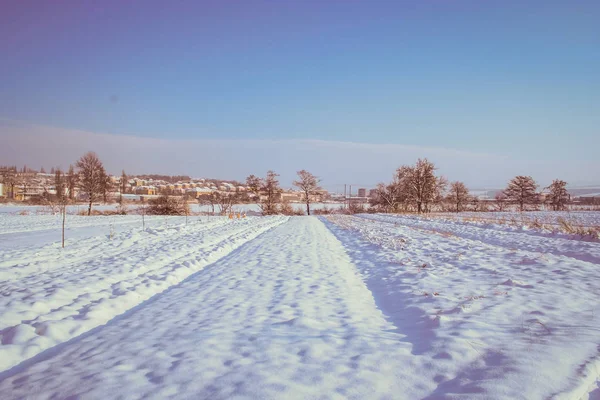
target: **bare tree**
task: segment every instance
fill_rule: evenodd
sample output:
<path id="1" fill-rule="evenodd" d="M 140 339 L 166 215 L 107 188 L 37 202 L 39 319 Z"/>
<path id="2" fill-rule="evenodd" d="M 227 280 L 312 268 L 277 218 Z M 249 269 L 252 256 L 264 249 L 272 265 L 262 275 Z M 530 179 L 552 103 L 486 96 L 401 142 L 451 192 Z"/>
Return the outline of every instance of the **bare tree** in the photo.
<path id="1" fill-rule="evenodd" d="M 74 168 L 71 164 L 69 168 L 66 178 L 66 184 L 68 192 L 68 196 L 71 201 L 75 199 L 75 190 L 77 185 L 78 175 L 75 173 Z"/>
<path id="2" fill-rule="evenodd" d="M 469 199 L 471 206 L 471 210 L 476 212 L 480 212 L 489 211 L 488 205 L 487 205 L 486 201 L 482 200 L 475 196 L 470 196 Z"/>
<path id="3" fill-rule="evenodd" d="M 263 213 L 270 215 L 277 213 L 277 205 L 280 201 L 280 195 L 282 191 L 279 185 L 279 182 L 277 178 L 280 175 L 269 169 L 264 180 L 263 191 L 265 195 L 265 199 L 263 205 Z"/>
<path id="4" fill-rule="evenodd" d="M 369 202 L 372 207 L 387 212 L 396 212 L 402 209 L 407 210 L 412 208 L 419 213 L 431 211 L 431 205 L 443 201 L 445 189 L 447 185 L 447 180 L 443 177 L 435 175 L 435 165 L 426 159 L 419 159 L 414 166 L 404 165 L 397 169 L 394 178 L 393 182 L 387 185 L 382 183 L 378 184 L 374 194 Z"/>
<path id="5" fill-rule="evenodd" d="M 55 184 L 56 198 L 59 199 L 63 198 L 65 194 L 65 186 L 66 180 L 65 176 L 60 168 L 56 168 L 58 169 L 55 169 Z"/>
<path id="6" fill-rule="evenodd" d="M 439 200 L 442 196 L 446 181 L 443 177 L 436 177 L 435 172 L 436 169 L 434 164 L 426 159 L 418 159 L 417 163 L 413 166 L 402 166 L 397 171 L 397 180 L 402 192 L 407 195 L 407 201 L 412 202 L 418 213 L 426 212 L 430 211 L 430 204 Z"/>
<path id="7" fill-rule="evenodd" d="M 280 201 L 280 196 L 281 190 L 277 177 L 280 176 L 271 170 L 267 172 L 266 178 L 262 179 L 255 176 L 251 175 L 246 179 L 246 183 L 250 190 L 258 199 L 258 204 L 261 209 L 263 215 L 269 215 L 278 214 L 277 206 Z"/>
<path id="8" fill-rule="evenodd" d="M 285 215 L 291 215 L 289 216 L 303 214 L 303 212 L 295 210 L 293 206 L 287 201 L 283 201 L 279 204 L 278 211 L 279 213 Z"/>
<path id="9" fill-rule="evenodd" d="M 435 177 L 434 191 L 432 200 L 425 203 L 426 208 L 426 212 L 431 212 L 430 204 L 439 204 L 444 201 L 446 188 L 448 186 L 448 182 L 446 178 L 442 176 L 438 176 L 440 177 Z"/>
<path id="10" fill-rule="evenodd" d="M 67 206 L 69 203 L 69 198 L 65 192 L 66 183 L 67 185 L 65 174 L 59 169 L 55 169 L 55 184 L 57 203 L 62 219 L 62 249 L 65 245 L 65 226 L 66 222 Z"/>
<path id="11" fill-rule="evenodd" d="M 321 189 L 319 185 L 320 180 L 315 176 L 311 173 L 305 170 L 302 170 L 297 172 L 299 179 L 293 182 L 293 185 L 297 187 L 302 192 L 304 196 L 304 200 L 306 205 L 307 215 L 310 215 L 310 205 L 312 201 L 312 196 L 318 193 Z"/>
<path id="12" fill-rule="evenodd" d="M 395 178 L 394 181 L 389 184 L 379 183 L 375 189 L 374 195 L 369 200 L 370 206 L 380 211 L 387 213 L 394 212 L 398 212 L 401 205 L 405 203 L 406 198 L 403 194 L 401 187 Z"/>
<path id="13" fill-rule="evenodd" d="M 254 175 L 251 175 L 246 178 L 246 187 L 247 185 L 249 191 L 255 195 L 256 197 L 260 197 L 261 190 L 263 185 L 262 179 Z"/>
<path id="14" fill-rule="evenodd" d="M 125 194 L 126 194 L 127 184 L 128 178 L 124 170 L 122 170 L 122 173 L 120 181 L 120 202 L 122 202 L 122 195 Z"/>
<path id="15" fill-rule="evenodd" d="M 101 192 L 102 198 L 104 203 L 107 203 L 109 194 L 112 189 L 113 185 L 112 181 L 110 177 L 106 172 L 104 168 L 105 167 L 102 167 L 101 172 Z"/>
<path id="16" fill-rule="evenodd" d="M 552 184 L 546 188 L 550 190 L 546 200 L 551 205 L 553 210 L 556 211 L 564 210 L 569 199 L 569 194 L 566 189 L 567 183 L 564 181 L 557 179 L 552 181 Z"/>
<path id="17" fill-rule="evenodd" d="M 156 198 L 149 200 L 149 206 L 146 212 L 150 215 L 189 215 L 189 210 L 188 205 L 184 198 L 180 199 L 179 200 L 166 194 L 164 194 Z"/>
<path id="18" fill-rule="evenodd" d="M 219 211 L 220 215 L 225 215 L 229 214 L 232 210 L 233 205 L 236 197 L 234 193 L 226 193 L 214 192 L 210 194 L 214 199 L 214 203 L 219 207 Z"/>
<path id="19" fill-rule="evenodd" d="M 199 204 L 206 205 L 210 207 L 211 207 L 211 215 L 213 215 L 214 217 L 215 211 L 215 207 L 217 203 L 216 199 L 215 192 L 211 192 L 210 194 L 200 196 L 198 199 Z"/>
<path id="20" fill-rule="evenodd" d="M 465 184 L 459 181 L 451 182 L 448 199 L 455 207 L 455 212 L 459 212 L 463 210 L 468 202 L 470 197 L 469 192 Z"/>
<path id="21" fill-rule="evenodd" d="M 500 192 L 495 195 L 495 204 L 497 211 L 505 211 L 506 207 L 507 197 L 503 192 Z"/>
<path id="22" fill-rule="evenodd" d="M 533 204 L 537 202 L 538 196 L 536 191 L 537 185 L 531 176 L 517 176 L 510 181 L 508 187 L 503 191 L 509 201 L 519 205 L 520 212 L 524 211 L 527 204 Z"/>
<path id="23" fill-rule="evenodd" d="M 369 199 L 369 204 L 372 209 L 382 212 L 391 212 L 392 207 L 393 203 L 393 196 L 388 195 L 387 186 L 385 183 L 378 183 L 372 194 Z"/>
<path id="24" fill-rule="evenodd" d="M 2 181 L 3 184 L 7 187 L 10 194 L 10 198 L 14 200 L 15 198 L 15 187 L 17 187 L 19 183 L 18 173 L 17 175 L 16 167 L 1 167 L 0 170 Z"/>
<path id="25" fill-rule="evenodd" d="M 94 152 L 88 152 L 79 159 L 76 164 L 79 174 L 78 185 L 81 192 L 87 196 L 89 204 L 88 211 L 88 216 L 91 215 L 92 205 L 94 201 L 101 197 L 105 183 L 105 175 L 102 163 L 98 157 Z"/>

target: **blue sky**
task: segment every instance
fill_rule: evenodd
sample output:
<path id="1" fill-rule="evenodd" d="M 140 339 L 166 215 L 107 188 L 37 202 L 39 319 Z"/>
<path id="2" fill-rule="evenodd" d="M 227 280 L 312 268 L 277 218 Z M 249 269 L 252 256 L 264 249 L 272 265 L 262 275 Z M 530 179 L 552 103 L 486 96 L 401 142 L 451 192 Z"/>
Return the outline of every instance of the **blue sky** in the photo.
<path id="1" fill-rule="evenodd" d="M 596 1 L 438 1 L 255 1 L 209 2 L 197 1 L 111 1 L 3 2 L 0 8 L 0 118 L 42 126 L 99 133 L 175 140 L 278 140 L 301 139 L 443 148 L 506 157 L 518 164 L 531 160 L 548 166 L 556 176 L 565 163 L 583 162 L 595 166 L 600 138 L 600 2 Z M 590 171 L 582 171 L 581 182 L 594 180 Z M 398 159 L 397 165 L 415 160 Z M 26 149 L 14 149 L 26 157 Z M 342 174 L 332 180 L 347 179 Z"/>

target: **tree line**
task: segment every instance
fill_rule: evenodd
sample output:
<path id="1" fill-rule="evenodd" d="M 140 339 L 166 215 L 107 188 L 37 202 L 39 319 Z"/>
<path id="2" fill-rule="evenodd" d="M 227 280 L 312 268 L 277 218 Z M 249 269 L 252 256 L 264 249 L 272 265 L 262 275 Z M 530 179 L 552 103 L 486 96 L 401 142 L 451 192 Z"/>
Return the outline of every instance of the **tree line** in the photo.
<path id="1" fill-rule="evenodd" d="M 51 173 L 54 177 L 53 181 L 55 189 L 55 193 L 51 195 L 45 186 L 42 196 L 47 200 L 53 200 L 58 204 L 76 201 L 75 196 L 76 188 L 88 200 L 88 215 L 91 215 L 92 204 L 100 200 L 106 201 L 112 186 L 111 180 L 98 156 L 93 152 L 88 152 L 82 156 L 75 162 L 75 166 L 70 165 L 67 171 L 52 166 Z M 25 166 L 20 173 L 16 167 L 0 167 L 1 182 L 7 186 L 9 198 L 15 199 L 19 187 L 24 195 L 31 186 L 30 178 L 27 173 L 36 171 L 29 169 Z M 43 166 L 40 173 L 45 173 Z"/>
<path id="2" fill-rule="evenodd" d="M 75 161 L 75 166 L 71 165 L 66 173 L 59 168 L 53 168 L 55 192 L 53 199 L 58 204 L 64 205 L 75 200 L 75 189 L 86 199 L 88 206 L 87 214 L 91 216 L 93 204 L 100 200 L 106 201 L 109 193 L 112 188 L 112 182 L 97 154 L 93 152 L 88 152 Z M 283 191 L 278 180 L 279 174 L 269 170 L 265 178 L 260 178 L 254 175 L 248 176 L 245 183 L 263 215 L 284 214 L 292 214 L 294 211 L 288 203 L 282 200 L 281 195 Z M 211 206 L 213 214 L 216 208 L 219 213 L 223 215 L 231 212 L 232 206 L 241 200 L 250 201 L 248 194 L 239 192 L 229 193 L 215 191 L 198 198 L 199 202 Z M 321 189 L 318 178 L 306 170 L 302 170 L 297 173 L 299 178 L 292 183 L 303 195 L 303 201 L 306 206 L 306 211 L 309 216 L 311 212 L 310 206 L 313 201 L 312 197 Z M 177 201 L 166 194 L 149 202 L 148 213 L 155 214 L 183 214 L 189 211 L 185 201 Z M 2 182 L 8 186 L 10 198 L 15 198 L 15 186 L 26 184 L 27 180 L 22 177 L 16 167 L 5 167 L 0 169 L 2 173 Z M 119 191 L 124 194 L 127 176 L 123 170 Z M 166 177 L 162 175 L 151 175 L 155 177 Z M 23 171 L 33 171 L 24 167 Z M 46 192 L 47 198 L 51 196 Z M 26 192 L 25 186 L 22 191 Z"/>
<path id="3" fill-rule="evenodd" d="M 392 213 L 405 212 L 427 213 L 435 209 L 459 212 L 471 207 L 478 211 L 479 200 L 470 194 L 466 185 L 461 181 L 448 182 L 445 177 L 437 175 L 436 165 L 427 159 L 418 159 L 414 165 L 403 165 L 396 170 L 390 183 L 378 183 L 369 200 L 370 210 L 355 206 L 358 211 L 366 211 Z M 64 172 L 59 168 L 52 168 L 57 204 L 75 201 L 74 195 L 77 188 L 88 203 L 87 215 L 91 215 L 93 203 L 102 200 L 106 201 L 112 186 L 111 180 L 98 156 L 93 152 L 87 152 Z M 543 196 L 539 191 L 537 183 L 529 176 L 515 176 L 504 190 L 496 195 L 494 205 L 501 212 L 510 204 L 516 205 L 520 211 L 544 203 L 556 211 L 565 209 L 569 199 L 565 181 L 556 179 L 546 188 Z M 271 170 L 263 178 L 253 175 L 247 176 L 245 184 L 263 215 L 294 213 L 291 207 L 281 196 L 283 192 L 278 180 L 279 174 Z M 210 206 L 213 213 L 226 214 L 231 212 L 233 205 L 241 201 L 247 202 L 251 200 L 248 193 L 226 193 L 215 191 L 202 196 L 198 199 L 200 203 Z M 306 214 L 310 215 L 313 196 L 321 190 L 319 178 L 305 170 L 297 171 L 298 179 L 292 183 L 302 194 L 302 200 L 306 206 Z M 7 186 L 10 197 L 14 199 L 15 187 L 20 185 L 25 193 L 27 189 L 27 180 L 21 177 L 15 165 L 11 167 L 0 167 L 2 182 Z M 161 200 L 155 200 L 152 204 L 157 213 L 182 214 L 186 212 L 186 207 L 165 195 Z M 128 177 L 123 170 L 119 189 L 120 193 L 124 193 Z M 21 172 L 32 172 L 25 165 Z"/>
<path id="4" fill-rule="evenodd" d="M 413 165 L 404 165 L 397 169 L 391 182 L 387 184 L 379 182 L 369 203 L 373 211 L 390 213 L 403 212 L 409 212 L 426 213 L 432 211 L 432 207 L 458 212 L 466 210 L 467 206 L 472 204 L 476 207 L 480 204 L 479 200 L 471 195 L 467 187 L 463 182 L 457 181 L 449 183 L 444 177 L 435 175 L 437 169 L 433 163 L 426 159 L 420 159 Z M 525 211 L 528 206 L 535 206 L 544 203 L 550 206 L 554 211 L 564 210 L 570 198 L 566 188 L 567 182 L 557 179 L 544 189 L 547 193 L 538 192 L 538 185 L 531 176 L 517 176 L 509 182 L 507 187 L 495 196 L 495 205 L 499 211 L 504 211 L 507 205 L 512 204 L 517 205 L 520 211 Z"/>
<path id="5" fill-rule="evenodd" d="M 286 215 L 297 214 L 289 203 L 282 199 L 281 195 L 283 191 L 278 180 L 279 174 L 269 169 L 264 179 L 255 175 L 249 175 L 246 179 L 245 184 L 249 192 L 263 215 L 288 214 Z M 231 193 L 213 192 L 200 197 L 199 201 L 203 204 L 210 206 L 213 214 L 217 211 L 221 215 L 231 213 L 233 205 L 237 203 L 241 200 L 245 202 L 251 201 L 248 193 Z M 322 189 L 319 185 L 320 179 L 311 173 L 305 170 L 297 171 L 298 179 L 292 183 L 303 195 L 302 200 L 306 207 L 307 216 L 311 214 L 311 208 L 310 206 L 313 202 L 313 196 L 319 193 Z"/>

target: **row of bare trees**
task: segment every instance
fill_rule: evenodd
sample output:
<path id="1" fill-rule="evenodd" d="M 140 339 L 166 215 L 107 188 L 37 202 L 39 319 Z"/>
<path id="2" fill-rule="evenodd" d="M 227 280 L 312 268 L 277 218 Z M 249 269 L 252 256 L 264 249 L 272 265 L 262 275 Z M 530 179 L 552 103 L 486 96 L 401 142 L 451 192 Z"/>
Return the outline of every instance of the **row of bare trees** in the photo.
<path id="1" fill-rule="evenodd" d="M 254 175 L 247 176 L 246 183 L 248 190 L 256 197 L 258 206 L 261 210 L 263 215 L 268 215 L 279 214 L 278 205 L 280 201 L 282 190 L 279 184 L 278 177 L 280 175 L 271 170 L 269 170 L 265 178 L 260 178 Z"/>
<path id="2" fill-rule="evenodd" d="M 531 176 L 515 176 L 509 183 L 506 189 L 496 196 L 496 200 L 499 204 L 510 203 L 517 205 L 520 211 L 525 211 L 529 205 L 536 207 L 540 204 L 544 203 L 551 207 L 554 211 L 564 210 L 570 198 L 570 196 L 566 188 L 567 184 L 565 181 L 556 179 L 541 193 L 537 191 L 538 185 Z"/>
<path id="3" fill-rule="evenodd" d="M 236 204 L 241 201 L 241 197 L 239 193 L 230 193 L 212 192 L 202 196 L 198 199 L 199 203 L 211 207 L 211 214 L 214 215 L 216 210 L 219 215 L 226 215 L 232 212 L 234 203 Z"/>
<path id="4" fill-rule="evenodd" d="M 53 167 L 55 194 L 51 196 L 48 191 L 48 188 L 44 187 L 44 196 L 47 201 L 51 198 L 58 203 L 62 203 L 75 200 L 75 193 L 77 188 L 89 202 L 88 215 L 91 215 L 92 204 L 101 199 L 106 201 L 111 188 L 111 180 L 106 172 L 102 163 L 96 154 L 92 152 L 88 152 L 78 159 L 74 168 L 71 164 L 66 174 L 62 169 Z M 19 173 L 15 167 L 4 167 L 0 169 L 2 181 L 7 186 L 10 199 L 16 199 L 18 187 L 24 197 L 27 193 L 27 189 L 32 185 L 31 181 L 33 176 L 23 172 Z"/>
<path id="5" fill-rule="evenodd" d="M 76 171 L 72 165 L 66 174 L 59 168 L 53 168 L 55 177 L 54 184 L 56 191 L 55 200 L 57 204 L 65 204 L 74 198 L 75 188 L 79 190 L 80 195 L 85 198 L 88 204 L 88 215 L 91 215 L 93 203 L 103 199 L 106 203 L 108 194 L 112 188 L 112 183 L 99 157 L 93 152 L 88 152 L 79 158 L 75 163 Z M 251 174 L 246 180 L 249 191 L 253 194 L 263 215 L 271 215 L 289 211 L 288 206 L 282 202 L 281 195 L 283 191 L 278 180 L 279 175 L 273 171 L 268 171 L 264 179 Z M 303 200 L 306 205 L 306 213 L 310 215 L 310 206 L 314 196 L 321 189 L 319 185 L 320 180 L 311 173 L 305 170 L 297 171 L 298 177 L 293 183 L 303 194 Z M 215 206 L 222 215 L 231 212 L 233 206 L 239 200 L 236 193 L 229 193 L 213 192 L 201 199 L 202 202 L 211 206 L 214 214 Z M 152 203 L 153 209 L 158 213 L 163 212 L 167 214 L 180 213 L 181 206 L 169 200 L 169 196 L 164 196 Z M 12 194 L 14 194 L 14 185 L 18 185 L 16 168 L 7 168 L 3 170 L 3 180 L 10 188 Z M 119 189 L 121 193 L 125 192 L 127 176 L 123 170 Z"/>
<path id="6" fill-rule="evenodd" d="M 55 197 L 59 204 L 65 201 L 74 201 L 76 189 L 85 198 L 88 204 L 88 215 L 91 215 L 93 203 L 101 200 L 107 202 L 110 191 L 113 189 L 113 184 L 102 163 L 96 153 L 92 152 L 88 152 L 79 158 L 75 164 L 75 169 L 71 164 L 67 173 L 65 173 L 58 167 L 52 169 L 55 175 L 54 184 L 56 193 Z M 123 193 L 125 188 L 127 177 L 123 170 L 119 191 Z"/>
<path id="7" fill-rule="evenodd" d="M 421 213 L 430 212 L 433 206 L 449 209 L 456 212 L 464 211 L 468 205 L 479 205 L 479 200 L 470 194 L 468 189 L 464 183 L 459 181 L 451 182 L 448 189 L 448 182 L 444 177 L 435 175 L 436 168 L 434 164 L 426 159 L 420 159 L 413 165 L 404 165 L 396 170 L 392 182 L 388 184 L 382 183 L 378 184 L 369 202 L 372 209 L 379 212 L 414 212 Z M 497 210 L 502 211 L 510 204 L 516 205 L 520 211 L 524 211 L 530 206 L 536 207 L 543 202 L 556 211 L 565 209 L 569 199 L 569 195 L 566 189 L 567 183 L 561 180 L 554 180 L 542 193 L 538 192 L 538 184 L 529 176 L 517 176 L 510 181 L 506 189 L 496 195 L 495 202 Z"/>
<path id="8" fill-rule="evenodd" d="M 426 213 L 432 211 L 433 207 L 443 208 L 458 212 L 463 211 L 470 205 L 477 204 L 477 199 L 470 195 L 469 190 L 463 182 L 455 181 L 450 183 L 443 177 L 436 174 L 437 169 L 433 163 L 426 159 L 418 159 L 414 165 L 404 165 L 396 170 L 392 182 L 378 184 L 369 201 L 372 210 L 380 212 L 409 212 Z M 112 189 L 112 183 L 101 161 L 95 153 L 89 152 L 78 159 L 74 166 L 70 166 L 68 172 L 64 173 L 60 168 L 53 168 L 57 203 L 62 204 L 73 200 L 77 188 L 88 204 L 88 215 L 91 215 L 93 203 L 102 200 L 106 201 L 109 193 Z M 564 210 L 569 200 L 569 195 L 566 189 L 567 183 L 557 179 L 541 193 L 537 191 L 538 186 L 531 176 L 517 176 L 511 180 L 505 190 L 497 194 L 495 201 L 496 208 L 501 211 L 509 204 L 516 205 L 522 212 L 530 206 L 537 206 L 543 202 L 554 210 Z M 268 171 L 264 179 L 251 174 L 245 181 L 249 191 L 254 197 L 263 215 L 280 214 L 287 206 L 282 200 L 282 190 L 278 179 L 279 175 L 273 171 Z M 297 171 L 298 179 L 292 183 L 302 194 L 302 200 L 306 205 L 306 214 L 311 215 L 311 204 L 315 195 L 321 190 L 319 178 L 305 170 Z M 240 199 L 238 193 L 214 192 L 202 197 L 201 202 L 211 206 L 214 215 L 215 207 L 220 214 L 227 214 Z M 22 189 L 25 194 L 28 184 L 24 177 L 19 175 L 16 167 L 0 167 L 0 175 L 12 199 L 15 195 L 16 187 L 23 185 Z M 127 176 L 123 170 L 119 192 L 124 193 L 126 189 Z M 161 204 L 156 204 L 158 210 Z"/>
<path id="9" fill-rule="evenodd" d="M 261 178 L 254 175 L 247 176 L 246 183 L 249 190 L 257 200 L 257 204 L 261 210 L 263 215 L 270 215 L 284 213 L 284 214 L 291 213 L 291 207 L 280 199 L 283 191 L 279 185 L 278 174 L 271 170 L 267 174 L 265 178 Z M 297 172 L 298 179 L 292 183 L 302 194 L 302 200 L 306 206 L 306 210 L 307 216 L 311 214 L 310 206 L 313 201 L 313 197 L 322 189 L 319 185 L 320 179 L 311 173 L 305 170 L 301 170 Z"/>

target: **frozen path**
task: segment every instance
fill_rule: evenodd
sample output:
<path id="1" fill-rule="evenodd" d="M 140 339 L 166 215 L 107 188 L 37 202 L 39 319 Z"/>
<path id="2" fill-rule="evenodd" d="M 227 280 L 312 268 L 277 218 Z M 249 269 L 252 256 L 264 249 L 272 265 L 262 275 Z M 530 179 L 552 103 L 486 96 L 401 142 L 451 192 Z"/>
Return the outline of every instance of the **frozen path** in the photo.
<path id="1" fill-rule="evenodd" d="M 411 354 L 411 347 L 384 317 L 339 240 L 316 217 L 295 218 L 259 236 L 224 258 L 114 321 L 39 358 L 37 362 L 10 375 L 1 375 L 0 390 L 3 398 L 112 398 L 271 398 L 420 398 L 435 389 L 427 367 Z"/>

